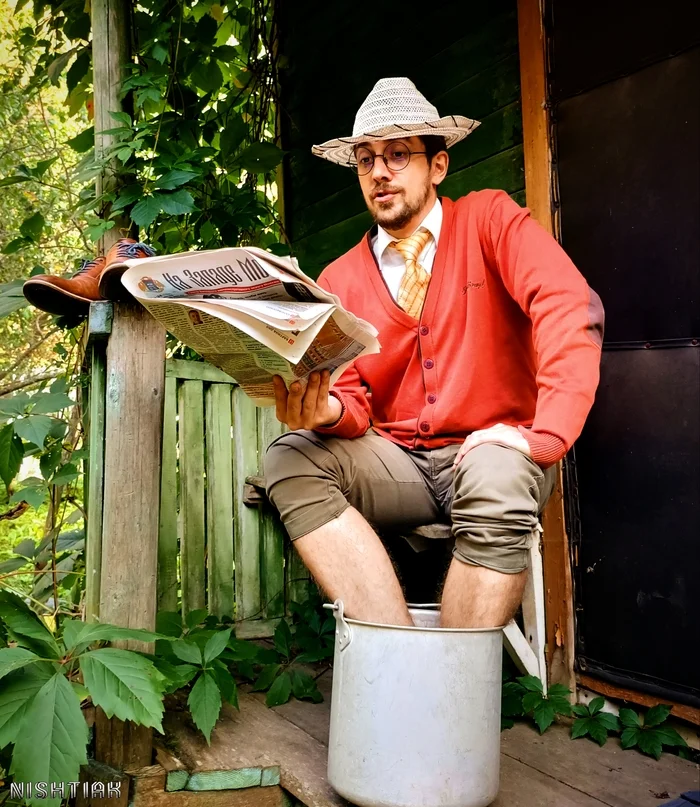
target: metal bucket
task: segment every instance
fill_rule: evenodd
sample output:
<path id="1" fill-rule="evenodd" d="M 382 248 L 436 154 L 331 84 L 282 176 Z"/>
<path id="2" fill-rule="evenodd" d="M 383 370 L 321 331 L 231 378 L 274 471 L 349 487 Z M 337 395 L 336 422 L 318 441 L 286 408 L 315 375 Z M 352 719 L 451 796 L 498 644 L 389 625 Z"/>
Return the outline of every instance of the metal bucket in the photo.
<path id="1" fill-rule="evenodd" d="M 335 611 L 336 633 L 328 761 L 328 781 L 338 793 L 359 807 L 485 807 L 496 799 L 499 783 L 502 629 L 439 629 L 439 605 L 408 606 L 416 627 L 388 626 L 345 618 L 342 600 L 330 605 Z"/>

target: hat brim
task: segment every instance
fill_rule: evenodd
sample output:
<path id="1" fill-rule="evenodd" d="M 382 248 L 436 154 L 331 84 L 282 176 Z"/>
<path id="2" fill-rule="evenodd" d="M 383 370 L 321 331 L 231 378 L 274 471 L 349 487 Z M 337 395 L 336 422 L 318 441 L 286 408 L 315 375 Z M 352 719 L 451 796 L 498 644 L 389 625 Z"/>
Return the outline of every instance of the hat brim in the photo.
<path id="1" fill-rule="evenodd" d="M 354 148 L 358 143 L 389 139 L 397 139 L 403 137 L 436 135 L 444 137 L 447 149 L 454 145 L 470 134 L 479 126 L 481 122 L 462 116 L 448 116 L 435 120 L 416 123 L 392 124 L 377 130 L 356 136 L 332 139 L 321 144 L 312 146 L 312 154 L 344 166 L 355 166 Z"/>

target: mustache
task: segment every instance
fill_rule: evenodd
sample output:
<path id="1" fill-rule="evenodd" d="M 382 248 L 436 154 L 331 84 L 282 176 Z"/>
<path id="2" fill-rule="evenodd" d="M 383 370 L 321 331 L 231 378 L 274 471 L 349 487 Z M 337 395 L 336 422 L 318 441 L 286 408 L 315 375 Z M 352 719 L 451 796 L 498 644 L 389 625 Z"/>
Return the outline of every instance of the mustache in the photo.
<path id="1" fill-rule="evenodd" d="M 378 194 L 388 192 L 395 193 L 400 193 L 402 189 L 383 184 L 378 186 L 372 191 L 370 195 L 372 199 L 375 199 Z"/>

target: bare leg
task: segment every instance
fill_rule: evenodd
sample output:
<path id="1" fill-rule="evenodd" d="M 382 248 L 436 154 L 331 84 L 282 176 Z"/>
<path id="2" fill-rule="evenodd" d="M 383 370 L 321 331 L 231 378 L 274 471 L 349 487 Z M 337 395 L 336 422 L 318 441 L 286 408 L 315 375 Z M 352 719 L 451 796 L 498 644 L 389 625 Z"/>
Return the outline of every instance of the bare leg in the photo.
<path id="1" fill-rule="evenodd" d="M 358 510 L 350 506 L 338 517 L 296 540 L 294 544 L 303 561 L 318 584 L 331 600 L 342 598 L 347 616 L 355 619 L 393 625 L 413 625 L 400 585 L 391 561 L 379 538 Z"/>
<path id="2" fill-rule="evenodd" d="M 441 627 L 488 628 L 502 626 L 508 623 L 519 607 L 523 594 L 527 571 L 514 574 L 506 574 L 483 567 L 469 564 L 453 558 L 446 580 L 442 598 L 441 615 Z"/>

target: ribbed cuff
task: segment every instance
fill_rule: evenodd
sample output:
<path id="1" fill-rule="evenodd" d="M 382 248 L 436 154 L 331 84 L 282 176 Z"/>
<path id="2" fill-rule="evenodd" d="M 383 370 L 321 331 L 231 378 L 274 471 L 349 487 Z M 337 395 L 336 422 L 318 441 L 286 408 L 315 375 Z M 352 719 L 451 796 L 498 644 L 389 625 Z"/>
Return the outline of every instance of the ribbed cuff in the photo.
<path id="1" fill-rule="evenodd" d="M 544 432 L 534 432 L 520 425 L 518 428 L 525 438 L 530 446 L 531 456 L 534 462 L 544 469 L 548 468 L 562 459 L 566 453 L 567 449 L 563 441 L 555 435 Z"/>
<path id="2" fill-rule="evenodd" d="M 331 434 L 335 433 L 344 423 L 343 423 L 347 415 L 347 407 L 341 395 L 334 390 L 330 390 L 329 395 L 337 399 L 341 405 L 341 413 L 338 419 L 334 422 L 325 426 L 320 426 L 315 428 L 314 431 Z"/>

